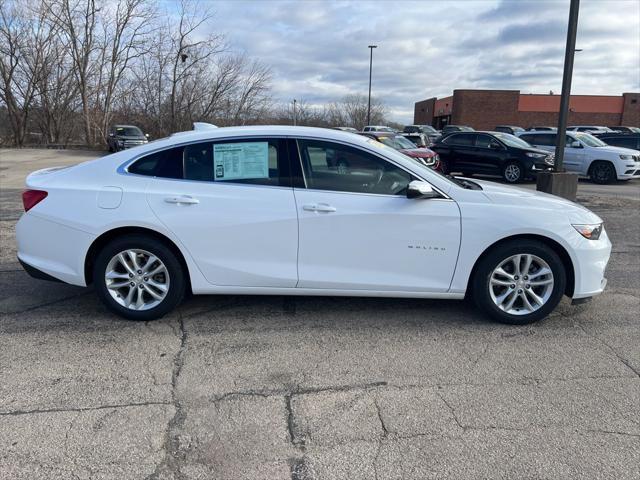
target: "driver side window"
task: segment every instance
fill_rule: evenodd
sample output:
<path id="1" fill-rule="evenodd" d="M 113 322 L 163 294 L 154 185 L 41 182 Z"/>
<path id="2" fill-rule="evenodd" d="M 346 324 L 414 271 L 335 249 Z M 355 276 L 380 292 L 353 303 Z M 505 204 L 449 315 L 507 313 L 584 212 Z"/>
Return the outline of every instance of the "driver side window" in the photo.
<path id="1" fill-rule="evenodd" d="M 344 192 L 395 195 L 405 195 L 408 184 L 415 178 L 407 172 L 389 162 L 361 150 L 343 145 L 329 142 L 314 140 L 298 140 L 299 150 L 303 165 L 307 188 L 312 189 Z"/>

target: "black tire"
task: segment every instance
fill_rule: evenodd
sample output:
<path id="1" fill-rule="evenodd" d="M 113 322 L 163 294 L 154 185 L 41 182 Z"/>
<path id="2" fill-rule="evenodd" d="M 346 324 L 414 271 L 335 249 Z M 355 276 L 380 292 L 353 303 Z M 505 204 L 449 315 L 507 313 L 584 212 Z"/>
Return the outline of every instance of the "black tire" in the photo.
<path id="1" fill-rule="evenodd" d="M 157 319 L 168 313 L 178 306 L 184 297 L 186 288 L 186 274 L 181 263 L 174 252 L 164 243 L 152 237 L 139 234 L 131 234 L 116 239 L 108 243 L 96 256 L 93 269 L 93 282 L 97 295 L 109 310 L 127 319 L 138 321 L 147 321 Z M 159 304 L 146 310 L 134 310 L 119 304 L 111 295 L 105 279 L 106 268 L 113 257 L 127 249 L 134 249 L 143 250 L 156 256 L 165 265 L 170 281 L 166 295 Z"/>
<path id="2" fill-rule="evenodd" d="M 560 258 L 555 251 L 543 242 L 532 240 L 514 240 L 497 245 L 481 257 L 476 266 L 474 275 L 471 282 L 472 296 L 477 306 L 487 315 L 498 322 L 516 325 L 523 325 L 535 322 L 544 318 L 557 306 L 565 292 L 566 284 L 566 269 Z M 552 271 L 554 283 L 547 301 L 542 306 L 530 313 L 517 315 L 508 313 L 497 306 L 492 299 L 490 291 L 490 280 L 494 269 L 507 258 L 519 254 L 532 254 L 545 261 Z"/>
<path id="3" fill-rule="evenodd" d="M 593 183 L 600 184 L 608 184 L 613 182 L 617 177 L 614 165 L 610 162 L 606 161 L 596 161 L 591 164 L 589 171 L 590 178 Z"/>
<path id="4" fill-rule="evenodd" d="M 109 143 L 108 146 L 108 151 L 112 153 L 114 152 L 113 146 Z"/>
<path id="5" fill-rule="evenodd" d="M 505 181 L 512 184 L 519 183 L 525 178 L 525 172 L 523 167 L 521 163 L 516 161 L 511 161 L 504 165 L 502 173 L 502 176 Z"/>

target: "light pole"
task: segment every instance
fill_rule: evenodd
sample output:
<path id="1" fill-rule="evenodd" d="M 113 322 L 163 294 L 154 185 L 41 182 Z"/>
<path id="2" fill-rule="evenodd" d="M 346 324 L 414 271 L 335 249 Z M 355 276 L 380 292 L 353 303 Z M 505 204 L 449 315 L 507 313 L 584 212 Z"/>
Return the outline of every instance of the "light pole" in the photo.
<path id="1" fill-rule="evenodd" d="M 371 124 L 370 123 L 371 100 L 371 94 L 372 72 L 372 57 L 373 49 L 378 47 L 376 46 L 378 45 L 369 45 L 368 47 L 370 50 L 370 58 L 369 81 L 368 98 L 367 121 L 367 125 Z"/>
<path id="2" fill-rule="evenodd" d="M 579 0 L 571 0 L 570 4 L 567 36 L 565 53 L 563 79 L 556 142 L 554 166 L 553 172 L 540 172 L 537 176 L 537 190 L 563 197 L 575 202 L 577 193 L 578 179 L 578 174 L 565 172 L 563 163 L 566 140 L 566 129 L 569 110 L 571 84 L 574 60 L 579 8 Z"/>
<path id="3" fill-rule="evenodd" d="M 293 126 L 296 126 L 297 120 L 296 115 L 297 117 L 296 106 L 297 100 L 295 99 L 293 99 Z"/>
<path id="4" fill-rule="evenodd" d="M 565 54 L 563 78 L 557 136 L 554 171 L 559 172 L 563 172 L 563 162 L 566 139 L 566 129 L 569 110 L 570 96 L 576 42 L 577 27 L 579 8 L 579 0 L 571 0 L 570 6 L 568 28 Z"/>

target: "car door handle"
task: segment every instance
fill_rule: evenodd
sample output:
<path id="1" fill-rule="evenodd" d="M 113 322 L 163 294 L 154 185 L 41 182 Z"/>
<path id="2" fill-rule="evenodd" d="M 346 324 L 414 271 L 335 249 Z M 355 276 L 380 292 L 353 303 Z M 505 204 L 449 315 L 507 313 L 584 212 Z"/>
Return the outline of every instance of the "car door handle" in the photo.
<path id="1" fill-rule="evenodd" d="M 327 204 L 321 204 L 311 204 L 305 205 L 303 206 L 303 210 L 307 211 L 322 212 L 328 213 L 335 212 L 336 208 Z"/>
<path id="2" fill-rule="evenodd" d="M 190 196 L 184 195 L 180 195 L 182 196 L 169 197 L 165 198 L 165 202 L 167 203 L 176 204 L 183 204 L 187 205 L 198 204 L 199 200 Z"/>

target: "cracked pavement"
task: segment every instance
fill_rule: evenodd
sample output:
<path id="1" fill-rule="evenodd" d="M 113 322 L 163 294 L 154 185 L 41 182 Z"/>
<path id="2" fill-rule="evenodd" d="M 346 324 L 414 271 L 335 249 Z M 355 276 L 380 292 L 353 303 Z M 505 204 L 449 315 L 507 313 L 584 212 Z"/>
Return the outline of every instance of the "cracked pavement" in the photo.
<path id="1" fill-rule="evenodd" d="M 32 279 L 21 270 L 15 258 L 14 224 L 21 212 L 19 194 L 25 171 L 82 159 L 81 153 L 1 150 L 0 159 L 0 208 L 0 479 L 277 479 L 296 480 L 341 479 L 585 478 L 640 479 L 640 182 L 604 187 L 580 184 L 579 201 L 603 217 L 614 246 L 605 294 L 586 305 L 572 307 L 565 298 L 553 316 L 532 326 L 518 327 L 490 323 L 464 302 L 399 299 L 210 296 L 189 298 L 176 312 L 157 322 L 132 323 L 108 314 L 90 290 Z"/>

